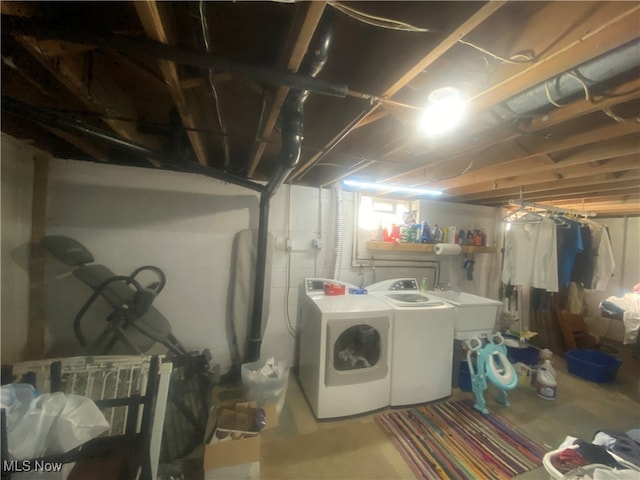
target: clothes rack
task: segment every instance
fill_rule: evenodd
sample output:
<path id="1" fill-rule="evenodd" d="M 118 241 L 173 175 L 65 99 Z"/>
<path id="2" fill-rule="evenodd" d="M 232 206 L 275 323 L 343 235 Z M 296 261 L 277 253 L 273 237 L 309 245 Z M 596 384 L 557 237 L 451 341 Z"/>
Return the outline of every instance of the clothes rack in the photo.
<path id="1" fill-rule="evenodd" d="M 595 217 L 597 213 L 590 211 L 584 211 L 567 208 L 553 206 L 519 200 L 513 200 L 513 199 L 508 202 L 510 206 L 511 205 L 518 206 L 522 208 L 526 207 L 549 211 L 550 213 L 569 214 L 585 217 Z"/>

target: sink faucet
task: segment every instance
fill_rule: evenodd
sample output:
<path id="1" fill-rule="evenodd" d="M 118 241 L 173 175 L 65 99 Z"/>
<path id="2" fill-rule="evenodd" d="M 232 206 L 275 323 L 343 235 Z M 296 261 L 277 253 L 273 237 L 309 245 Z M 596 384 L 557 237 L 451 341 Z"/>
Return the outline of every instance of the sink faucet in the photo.
<path id="1" fill-rule="evenodd" d="M 435 288 L 436 291 L 445 291 L 452 290 L 452 288 L 451 284 L 447 282 L 448 283 L 442 283 L 438 284 Z"/>

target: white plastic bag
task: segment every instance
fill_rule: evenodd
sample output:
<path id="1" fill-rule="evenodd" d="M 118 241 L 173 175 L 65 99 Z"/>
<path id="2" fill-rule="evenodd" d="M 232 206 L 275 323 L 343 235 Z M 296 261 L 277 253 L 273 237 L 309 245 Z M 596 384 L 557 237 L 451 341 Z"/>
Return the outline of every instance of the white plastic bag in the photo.
<path id="1" fill-rule="evenodd" d="M 50 430 L 47 443 L 47 454 L 64 453 L 98 436 L 109 429 L 109 423 L 93 401 L 89 398 L 73 394 L 67 394 L 63 408 Z"/>
<path id="2" fill-rule="evenodd" d="M 28 411 L 13 426 L 8 428 L 8 449 L 10 454 L 19 460 L 26 459 L 42 457 L 47 452 L 47 440 L 50 429 L 58 416 L 63 409 L 65 401 L 65 395 L 60 393 L 41 395 L 33 400 Z"/>
<path id="3" fill-rule="evenodd" d="M 103 414 L 91 399 L 77 395 L 58 393 L 40 395 L 34 398 L 34 389 L 16 385 L 2 386 L 0 398 L 7 413 L 7 437 L 9 453 L 17 460 L 31 459 L 48 455 L 64 453 L 98 436 L 109 428 L 109 424 Z"/>

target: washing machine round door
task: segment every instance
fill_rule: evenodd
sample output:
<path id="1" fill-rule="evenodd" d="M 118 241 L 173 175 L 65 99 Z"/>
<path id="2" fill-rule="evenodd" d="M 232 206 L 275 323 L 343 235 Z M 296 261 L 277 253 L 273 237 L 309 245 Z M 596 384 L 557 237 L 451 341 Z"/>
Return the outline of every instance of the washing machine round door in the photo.
<path id="1" fill-rule="evenodd" d="M 326 386 L 346 385 L 376 380 L 386 377 L 387 371 L 389 317 L 375 317 L 364 320 L 360 319 L 335 320 L 327 322 L 327 342 L 325 378 Z"/>

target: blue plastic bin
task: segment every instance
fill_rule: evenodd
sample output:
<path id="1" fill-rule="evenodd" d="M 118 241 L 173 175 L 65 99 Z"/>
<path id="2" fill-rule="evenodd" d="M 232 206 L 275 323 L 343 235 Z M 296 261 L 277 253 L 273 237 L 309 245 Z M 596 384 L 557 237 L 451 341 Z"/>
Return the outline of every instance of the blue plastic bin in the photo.
<path id="1" fill-rule="evenodd" d="M 621 360 L 611 355 L 596 350 L 580 349 L 565 352 L 565 356 L 569 373 L 596 383 L 603 383 L 615 380 L 619 366 L 623 363 Z"/>

